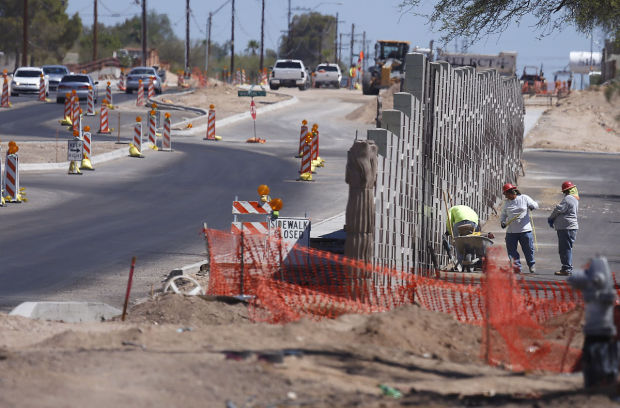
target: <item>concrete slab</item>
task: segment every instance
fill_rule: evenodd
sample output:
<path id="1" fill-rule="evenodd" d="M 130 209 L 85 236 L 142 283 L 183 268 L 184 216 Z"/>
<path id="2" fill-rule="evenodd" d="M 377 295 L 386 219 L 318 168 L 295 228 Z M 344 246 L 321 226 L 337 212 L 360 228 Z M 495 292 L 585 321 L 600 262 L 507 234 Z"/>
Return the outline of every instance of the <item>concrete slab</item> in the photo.
<path id="1" fill-rule="evenodd" d="M 63 321 L 68 323 L 91 322 L 95 322 L 109 319 L 121 315 L 122 311 L 104 303 L 88 302 L 23 302 L 12 310 L 8 315 L 16 315 L 35 319 Z"/>

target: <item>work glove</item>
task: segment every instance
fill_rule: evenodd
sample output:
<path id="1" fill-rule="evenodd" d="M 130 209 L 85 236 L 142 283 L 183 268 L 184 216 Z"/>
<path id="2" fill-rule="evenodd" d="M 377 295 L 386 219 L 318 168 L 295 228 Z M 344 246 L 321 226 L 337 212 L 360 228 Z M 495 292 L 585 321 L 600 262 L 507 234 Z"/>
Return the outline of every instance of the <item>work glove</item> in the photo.
<path id="1" fill-rule="evenodd" d="M 505 222 L 501 222 L 501 228 L 504 229 L 506 228 L 506 223 Z"/>
<path id="2" fill-rule="evenodd" d="M 549 226 L 552 228 L 554 227 L 554 220 L 552 218 L 548 218 L 547 221 Z"/>
<path id="3" fill-rule="evenodd" d="M 531 205 L 532 206 L 528 206 L 528 209 L 531 211 L 535 210 L 535 207 Z"/>

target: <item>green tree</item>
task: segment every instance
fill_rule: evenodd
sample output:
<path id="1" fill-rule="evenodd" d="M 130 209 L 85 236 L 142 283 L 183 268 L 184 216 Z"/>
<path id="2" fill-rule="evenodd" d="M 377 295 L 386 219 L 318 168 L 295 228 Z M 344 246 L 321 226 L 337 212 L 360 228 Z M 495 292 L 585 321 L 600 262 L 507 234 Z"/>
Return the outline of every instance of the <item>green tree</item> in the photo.
<path id="1" fill-rule="evenodd" d="M 260 47 L 260 45 L 258 41 L 254 40 L 249 40 L 245 50 L 247 54 L 248 53 L 252 53 L 250 54 L 254 56 L 257 54 L 257 51 Z"/>
<path id="2" fill-rule="evenodd" d="M 74 44 L 82 29 L 82 23 L 77 12 L 70 19 L 66 12 L 67 6 L 67 1 L 49 0 L 30 0 L 28 10 L 28 41 L 29 63 L 35 65 L 61 62 L 67 52 Z M 22 35 L 23 23 L 23 0 L 1 0 L 0 6 L 0 50 L 13 51 L 16 55 L 21 52 L 23 41 Z"/>
<path id="3" fill-rule="evenodd" d="M 283 36 L 281 40 L 280 57 L 300 59 L 304 61 L 305 65 L 312 67 L 334 55 L 334 49 L 336 30 L 336 17 L 329 15 L 324 15 L 317 12 L 312 12 L 294 16 L 291 23 L 290 37 Z"/>
<path id="4" fill-rule="evenodd" d="M 553 0 L 541 1 L 519 0 L 440 0 L 435 3 L 433 12 L 426 16 L 433 27 L 438 29 L 442 34 L 442 40 L 448 42 L 457 37 L 468 37 L 474 41 L 484 36 L 501 33 L 513 22 L 519 23 L 524 16 L 533 15 L 537 21 L 535 26 L 542 36 L 571 25 L 583 32 L 590 32 L 594 27 L 599 27 L 606 31 L 618 41 L 620 41 L 620 0 Z M 409 11 L 419 15 L 415 9 L 421 4 L 421 0 L 403 0 L 400 6 L 402 11 Z"/>

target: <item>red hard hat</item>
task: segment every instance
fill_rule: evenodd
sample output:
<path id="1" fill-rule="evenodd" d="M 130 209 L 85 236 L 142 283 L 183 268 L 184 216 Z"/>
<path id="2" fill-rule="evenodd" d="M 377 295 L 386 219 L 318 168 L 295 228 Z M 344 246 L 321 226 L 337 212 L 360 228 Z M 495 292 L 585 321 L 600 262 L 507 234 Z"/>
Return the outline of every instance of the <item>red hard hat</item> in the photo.
<path id="1" fill-rule="evenodd" d="M 566 181 L 564 182 L 563 182 L 561 187 L 562 191 L 564 191 L 574 187 L 576 187 L 577 186 L 570 181 Z"/>
<path id="2" fill-rule="evenodd" d="M 504 194 L 508 191 L 512 190 L 517 189 L 517 186 L 514 185 L 510 183 L 507 183 L 503 185 L 502 189 Z"/>

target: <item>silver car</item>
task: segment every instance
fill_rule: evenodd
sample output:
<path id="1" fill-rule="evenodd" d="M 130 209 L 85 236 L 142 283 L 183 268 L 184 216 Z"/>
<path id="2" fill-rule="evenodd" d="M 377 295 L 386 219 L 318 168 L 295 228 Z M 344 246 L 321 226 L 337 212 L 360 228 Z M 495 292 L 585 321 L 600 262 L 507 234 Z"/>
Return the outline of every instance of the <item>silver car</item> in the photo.
<path id="1" fill-rule="evenodd" d="M 162 81 L 157 72 L 154 68 L 150 67 L 135 67 L 127 74 L 126 83 L 126 93 L 131 93 L 138 90 L 139 86 L 139 80 L 142 80 L 142 85 L 145 90 L 148 89 L 148 86 L 152 77 L 154 78 L 154 89 L 157 94 L 161 94 L 162 90 Z"/>
<path id="2" fill-rule="evenodd" d="M 44 72 L 49 78 L 49 91 L 56 91 L 59 83 L 64 75 L 70 74 L 68 68 L 62 65 L 43 65 L 42 68 Z"/>
<path id="3" fill-rule="evenodd" d="M 87 99 L 90 85 L 94 89 L 94 102 L 96 103 L 98 99 L 98 91 L 97 87 L 98 81 L 93 81 L 90 75 L 86 74 L 70 74 L 64 76 L 58 85 L 56 101 L 58 103 L 64 103 L 66 93 L 71 93 L 74 89 L 80 99 Z"/>

